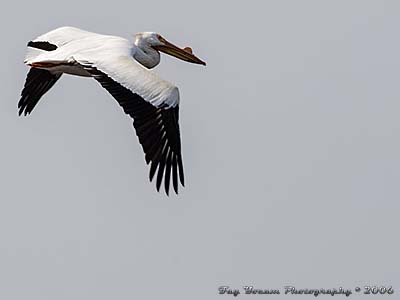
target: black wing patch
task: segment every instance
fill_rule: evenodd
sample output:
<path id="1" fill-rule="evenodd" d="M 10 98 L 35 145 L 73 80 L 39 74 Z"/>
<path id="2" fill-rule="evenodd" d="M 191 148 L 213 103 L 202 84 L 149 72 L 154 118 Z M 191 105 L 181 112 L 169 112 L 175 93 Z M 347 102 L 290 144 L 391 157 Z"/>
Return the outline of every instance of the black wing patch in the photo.
<path id="1" fill-rule="evenodd" d="M 21 97 L 18 103 L 19 115 L 23 113 L 25 115 L 30 114 L 40 99 L 57 81 L 61 77 L 61 73 L 57 74 L 54 74 L 46 70 L 34 68 L 31 68 L 27 75 L 24 87 L 21 93 Z"/>
<path id="2" fill-rule="evenodd" d="M 145 153 L 145 159 L 147 164 L 151 163 L 149 177 L 152 182 L 158 168 L 156 183 L 157 190 L 159 190 L 164 176 L 164 182 L 165 190 L 168 196 L 171 177 L 175 193 L 178 193 L 178 177 L 183 187 L 184 185 L 184 177 L 179 126 L 178 122 L 179 118 L 179 107 L 169 108 L 158 108 L 146 101 L 140 96 L 134 93 L 109 77 L 104 73 L 92 66 L 84 65 L 83 67 L 115 98 L 122 107 L 125 113 L 132 117 L 134 120 L 133 124 L 140 143 Z"/>
<path id="3" fill-rule="evenodd" d="M 30 47 L 39 49 L 47 51 L 52 51 L 57 49 L 57 46 L 46 41 L 29 41 L 27 45 L 28 46 Z"/>

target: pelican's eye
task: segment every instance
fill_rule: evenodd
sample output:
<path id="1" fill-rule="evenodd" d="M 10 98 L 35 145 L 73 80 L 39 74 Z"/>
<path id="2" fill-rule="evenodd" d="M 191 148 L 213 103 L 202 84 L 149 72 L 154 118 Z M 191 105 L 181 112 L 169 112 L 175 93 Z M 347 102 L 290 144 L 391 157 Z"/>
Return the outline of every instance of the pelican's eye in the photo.
<path id="1" fill-rule="evenodd" d="M 166 41 L 161 35 L 157 35 L 158 40 L 163 43 L 167 42 Z"/>

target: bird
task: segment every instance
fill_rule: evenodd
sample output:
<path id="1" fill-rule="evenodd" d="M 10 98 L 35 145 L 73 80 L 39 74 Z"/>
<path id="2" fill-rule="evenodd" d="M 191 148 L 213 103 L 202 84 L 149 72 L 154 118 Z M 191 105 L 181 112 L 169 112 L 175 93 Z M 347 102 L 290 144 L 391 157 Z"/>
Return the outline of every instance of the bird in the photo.
<path id="1" fill-rule="evenodd" d="M 27 43 L 27 51 L 24 62 L 30 68 L 25 81 L 18 104 L 18 114 L 26 116 L 31 113 L 41 98 L 60 78 L 64 74 L 94 78 L 119 104 L 125 113 L 132 118 L 136 134 L 144 152 L 146 164 L 150 166 L 149 173 L 150 182 L 156 177 L 156 188 L 159 193 L 163 181 L 166 194 L 169 195 L 171 180 L 174 191 L 178 195 L 178 178 L 182 187 L 185 187 L 179 121 L 179 105 L 180 99 L 178 87 L 159 77 L 152 69 L 160 63 L 160 51 L 184 61 L 205 66 L 206 63 L 194 55 L 190 47 L 180 48 L 171 43 L 159 34 L 154 32 L 143 32 L 135 34 L 133 41 L 117 36 L 100 34 L 69 26 L 64 26 L 48 32 Z"/>

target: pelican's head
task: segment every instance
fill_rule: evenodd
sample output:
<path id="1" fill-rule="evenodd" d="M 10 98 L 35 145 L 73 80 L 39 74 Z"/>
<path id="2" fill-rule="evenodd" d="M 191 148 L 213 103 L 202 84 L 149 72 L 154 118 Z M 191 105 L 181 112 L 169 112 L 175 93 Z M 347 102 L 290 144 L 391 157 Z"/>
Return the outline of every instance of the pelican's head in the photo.
<path id="1" fill-rule="evenodd" d="M 142 32 L 144 33 L 139 33 L 135 35 L 135 45 L 141 48 L 151 48 L 157 51 L 159 51 L 170 55 L 185 61 L 193 63 L 198 64 L 206 65 L 206 63 L 195 56 L 192 51 L 191 47 L 186 47 L 182 49 L 176 46 L 169 42 L 159 34 L 152 32 Z"/>

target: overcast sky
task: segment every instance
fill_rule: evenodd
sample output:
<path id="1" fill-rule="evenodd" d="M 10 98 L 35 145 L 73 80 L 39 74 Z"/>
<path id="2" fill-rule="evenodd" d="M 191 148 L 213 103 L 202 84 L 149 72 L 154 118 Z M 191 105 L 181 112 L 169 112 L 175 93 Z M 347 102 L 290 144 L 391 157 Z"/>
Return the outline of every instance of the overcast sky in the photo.
<path id="1" fill-rule="evenodd" d="M 400 167 L 400 3 L 396 1 L 213 1 L 81 1 L 17 1 L 9 2 L 0 19 L 2 66 L 0 76 L 2 84 L 0 107 L 0 298 L 9 300 L 166 299 L 182 300 L 229 299 L 234 297 L 218 295 L 218 286 L 225 285 L 240 289 L 246 284 L 265 289 L 282 289 L 286 284 L 301 288 L 350 288 L 367 285 L 392 286 L 400 293 L 399 189 Z M 23 65 L 26 43 L 40 34 L 66 24 L 92 31 L 129 37 L 139 31 L 156 31 L 175 44 L 192 47 L 196 55 L 207 62 L 207 67 L 189 64 L 164 55 L 156 72 L 179 87 L 181 95 L 180 119 L 186 186 L 178 196 L 167 197 L 148 182 L 148 168 L 130 120 L 111 96 L 92 79 L 64 76 L 43 98 L 29 117 L 17 117 L 17 104 L 28 68 Z M 237 299 L 251 299 L 245 295 L 238 295 Z M 282 294 L 279 299 L 293 299 Z M 352 294 L 352 299 L 365 298 Z"/>

